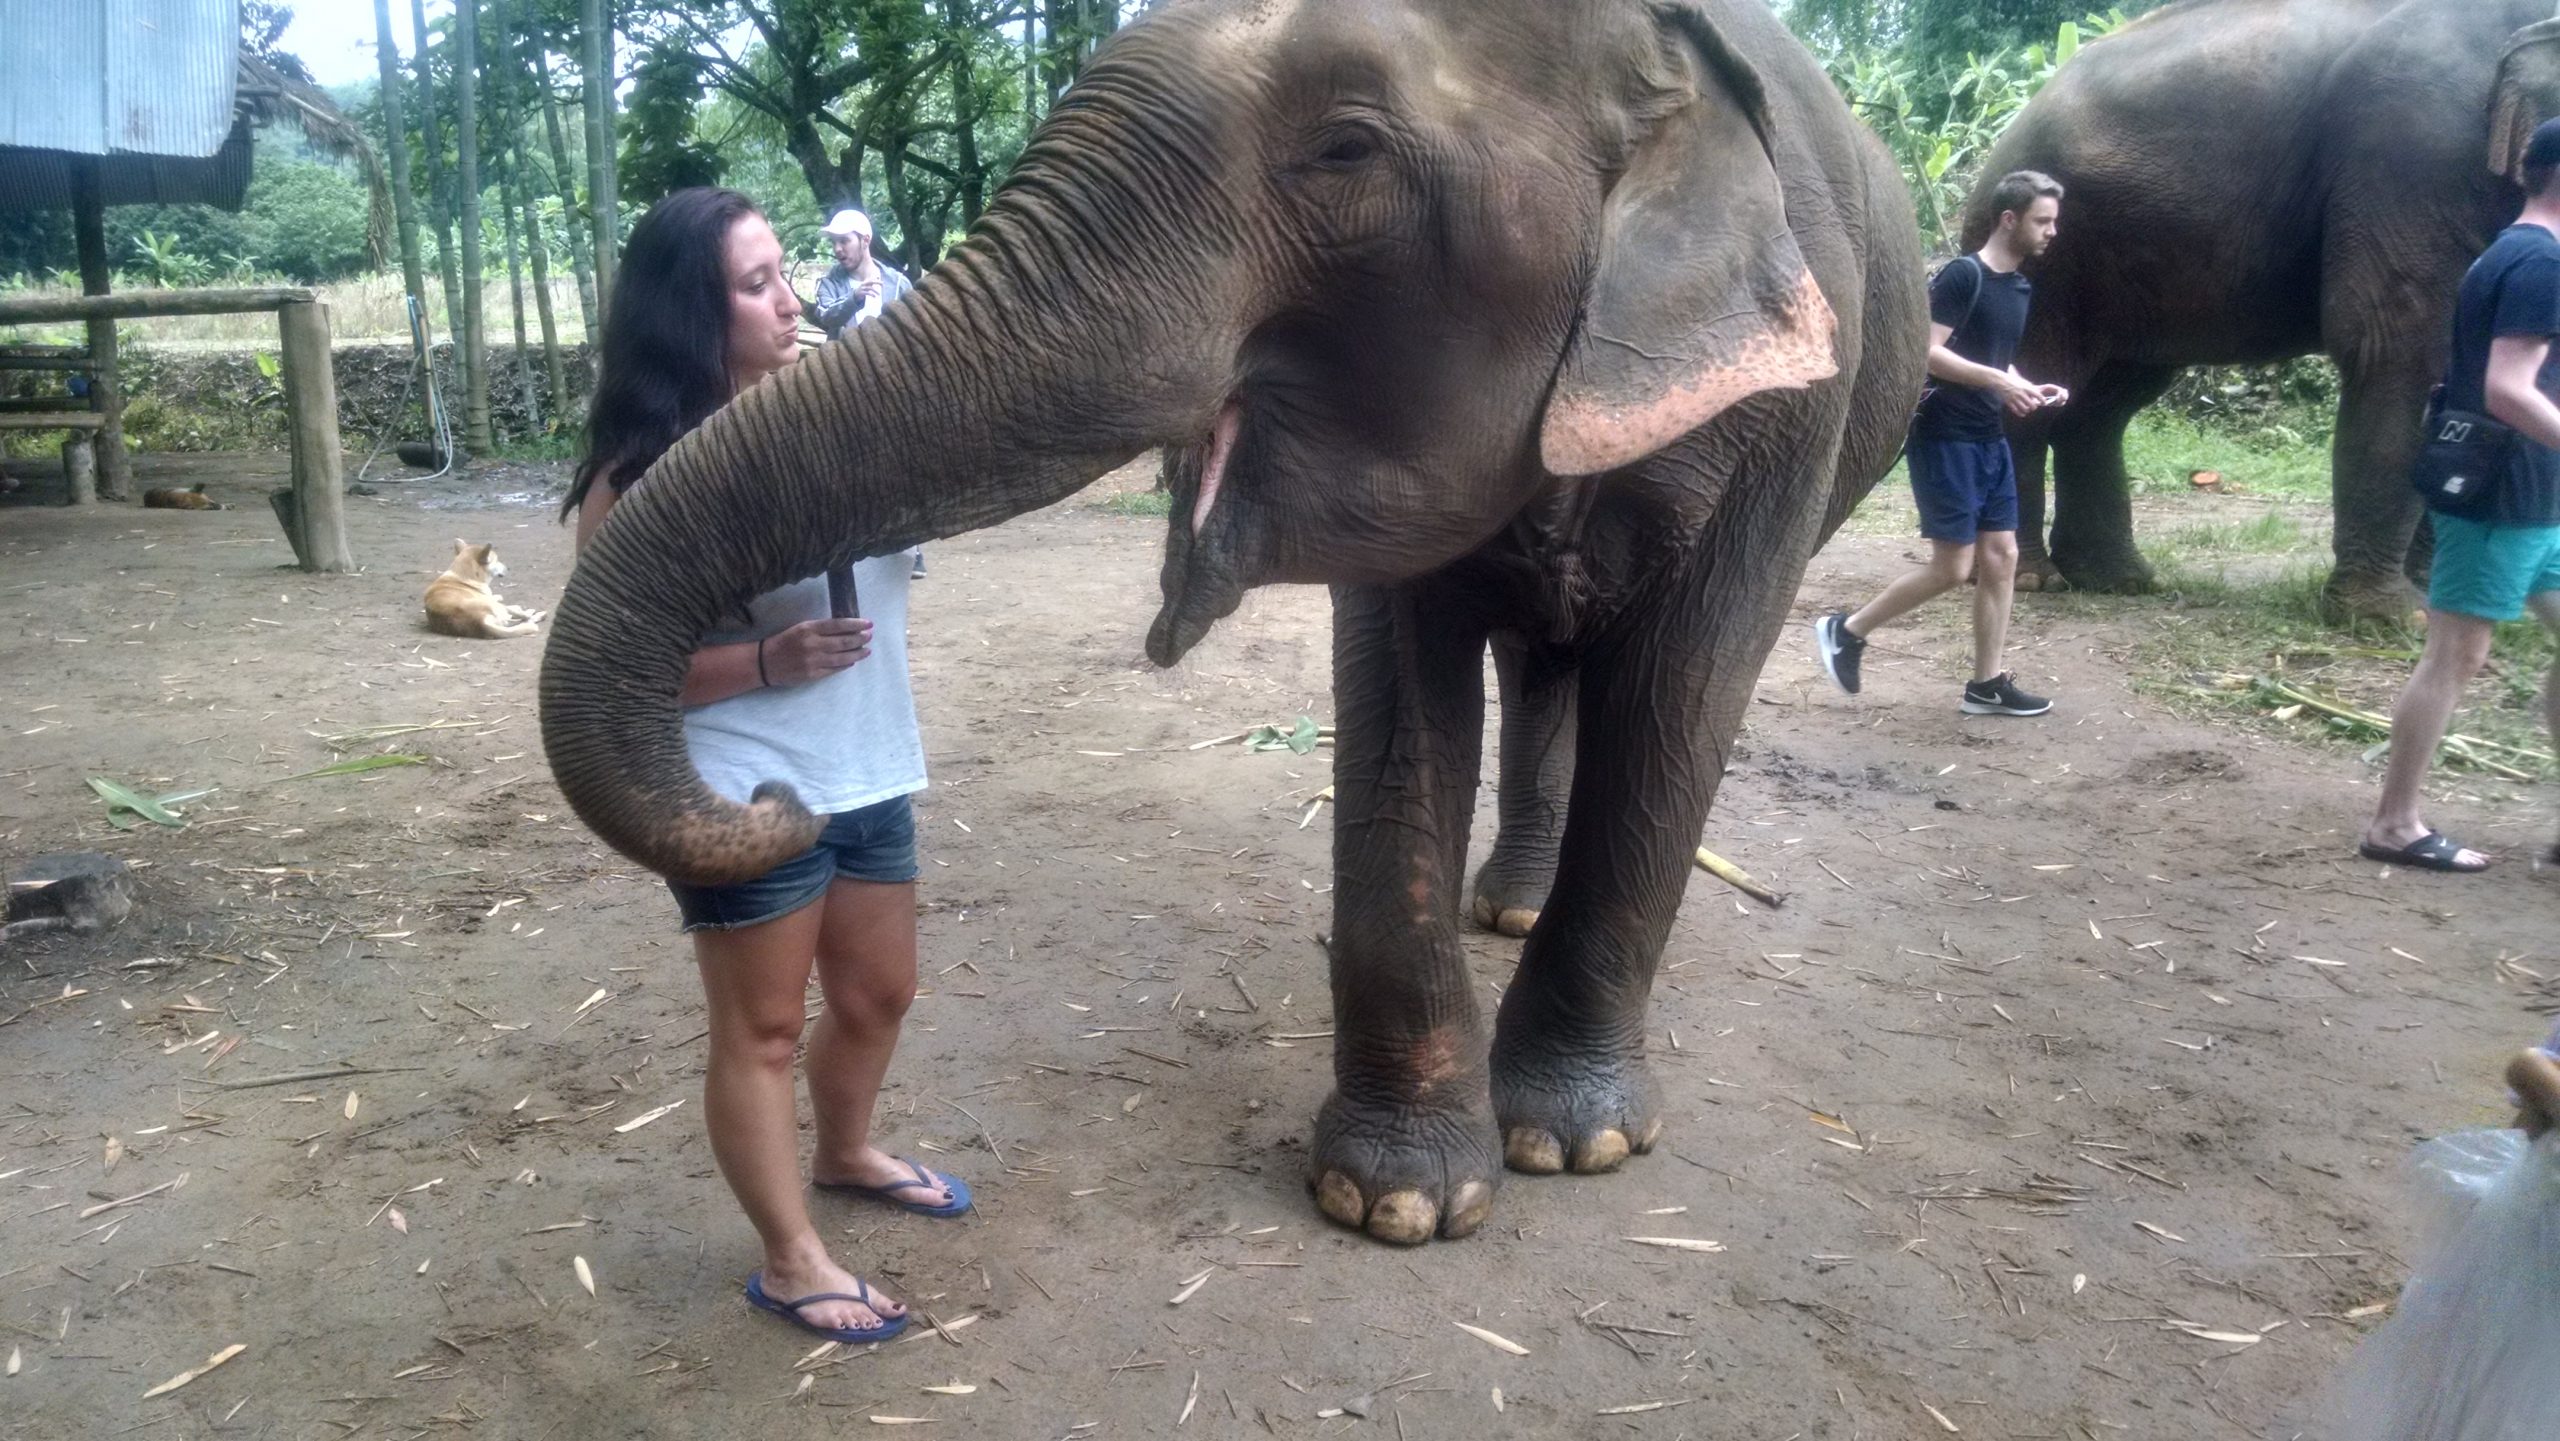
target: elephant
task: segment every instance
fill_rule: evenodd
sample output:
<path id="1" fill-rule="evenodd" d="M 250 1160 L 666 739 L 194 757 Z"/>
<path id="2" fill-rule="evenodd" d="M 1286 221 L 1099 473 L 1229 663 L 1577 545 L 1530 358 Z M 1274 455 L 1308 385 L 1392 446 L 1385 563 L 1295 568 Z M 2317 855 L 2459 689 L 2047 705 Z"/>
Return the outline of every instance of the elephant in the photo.
<path id="1" fill-rule="evenodd" d="M 2036 294 L 2017 362 L 2022 373 L 2070 388 L 2069 404 L 2010 422 L 2021 496 L 2021 589 L 2051 583 L 2119 593 L 2149 589 L 2154 574 L 2135 546 L 2123 442 L 2127 424 L 2189 365 L 2269 362 L 2326 353 L 2344 382 L 2333 443 L 2334 562 L 2326 597 L 2343 617 L 2405 618 L 2412 606 L 2407 576 L 2425 575 L 2419 502 L 2407 482 L 2429 393 L 2448 359 L 2452 304 L 2465 268 L 2521 207 L 2517 160 L 2535 121 L 2560 112 L 2560 29 L 2548 0 L 2184 0 L 2080 48 L 1993 146 L 1963 216 L 1964 243 L 1977 246 L 1996 222 L 1989 195 L 1999 176 L 2022 168 L 2048 172 L 2067 187 L 2058 242 L 2028 269 Z M 2045 540 L 2044 476 L 2050 451 L 2054 492 L 2050 547 Z"/>
<path id="2" fill-rule="evenodd" d="M 1325 1215 L 1391 1243 L 1464 1236 L 1485 1222 L 1504 1170 L 1602 1172 L 1654 1144 L 1662 1118 L 1644 1052 L 1648 995 L 1732 741 L 1812 554 L 1891 464 L 1925 370 L 1924 267 L 1910 197 L 1888 155 L 1759 0 L 1172 0 L 1115 34 L 1060 100 L 964 242 L 884 317 L 743 393 L 671 449 L 595 533 L 556 606 L 539 688 L 545 751 L 568 802 L 602 840 L 651 869 L 702 883 L 746 878 L 807 847 L 816 822 L 784 787 L 734 806 L 700 783 L 679 737 L 678 689 L 690 649 L 727 606 L 836 564 L 989 525 L 1061 500 L 1116 467 L 1161 449 L 1173 503 L 1148 657 L 1170 666 L 1264 582 L 1331 586 L 1335 699 L 1334 1090 L 1313 1124 L 1308 1180 Z M 1481 766 L 1485 648 L 1494 636 L 1523 687 L 1504 735 L 1571 737 L 1572 767 L 1532 768 L 1550 803 L 1507 856 L 1537 856 L 1533 925 L 1493 1026 L 1480 1015 L 1460 944 L 1466 852 Z"/>

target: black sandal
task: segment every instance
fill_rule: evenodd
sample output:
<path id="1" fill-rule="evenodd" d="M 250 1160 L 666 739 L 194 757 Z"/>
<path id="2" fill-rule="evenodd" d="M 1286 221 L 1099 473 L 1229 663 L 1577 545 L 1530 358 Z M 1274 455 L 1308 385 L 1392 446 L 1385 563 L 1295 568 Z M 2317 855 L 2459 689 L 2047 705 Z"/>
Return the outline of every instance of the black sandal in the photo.
<path id="1" fill-rule="evenodd" d="M 2369 860 L 2417 869 L 2456 874 L 2476 874 L 2488 868 L 2488 861 L 2475 865 L 2461 865 L 2458 859 L 2464 848 L 2439 832 L 2432 830 L 2406 846 L 2396 849 L 2383 847 L 2368 841 L 2360 842 L 2358 854 Z"/>

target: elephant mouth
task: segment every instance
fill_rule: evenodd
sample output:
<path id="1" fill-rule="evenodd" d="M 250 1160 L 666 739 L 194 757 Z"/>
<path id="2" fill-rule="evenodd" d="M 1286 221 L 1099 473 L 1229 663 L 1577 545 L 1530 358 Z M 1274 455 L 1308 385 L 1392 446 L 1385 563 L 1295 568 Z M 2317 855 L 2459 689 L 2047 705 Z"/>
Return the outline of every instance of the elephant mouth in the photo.
<path id="1" fill-rule="evenodd" d="M 1214 625 L 1239 607 L 1246 586 L 1237 563 L 1250 502 L 1227 491 L 1246 415 L 1241 395 L 1226 399 L 1203 440 L 1167 455 L 1167 482 L 1173 498 L 1162 584 L 1164 602 L 1150 630 L 1146 648 L 1152 663 L 1172 666 L 1204 637 Z"/>

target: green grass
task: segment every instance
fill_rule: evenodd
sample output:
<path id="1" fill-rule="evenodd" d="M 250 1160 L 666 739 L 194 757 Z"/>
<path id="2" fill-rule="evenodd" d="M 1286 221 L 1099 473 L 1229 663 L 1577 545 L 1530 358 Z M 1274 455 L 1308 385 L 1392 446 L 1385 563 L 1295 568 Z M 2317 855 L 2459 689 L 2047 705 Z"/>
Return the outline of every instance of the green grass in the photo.
<path id="1" fill-rule="evenodd" d="M 2330 492 L 2330 461 L 2327 431 L 2280 422 L 2257 424 L 2244 429 L 2208 428 L 2181 416 L 2154 408 L 2138 415 L 2126 433 L 2126 467 L 2138 492 L 2187 492 L 2196 470 L 2218 471 L 2224 478 L 2225 493 L 2326 500 Z"/>
<path id="2" fill-rule="evenodd" d="M 1117 492 L 1094 504 L 1091 508 L 1102 513 L 1129 518 L 1164 518 L 1170 516 L 1172 499 L 1169 492 L 1158 490 Z"/>
<path id="3" fill-rule="evenodd" d="M 2172 532 L 2159 545 L 2174 553 L 2203 552 L 2210 554 L 2277 554 L 2304 549 L 2313 539 L 2300 523 L 2282 512 L 2270 509 L 2248 521 L 2212 522 L 2190 526 Z"/>
<path id="4" fill-rule="evenodd" d="M 2274 704 L 2233 683 L 2236 677 L 2269 677 L 2370 713 L 2387 715 L 2423 644 L 2423 633 L 2398 625 L 2366 622 L 2347 629 L 2325 621 L 2320 607 L 2326 564 L 2298 562 L 2271 573 L 2236 570 L 2181 551 L 2154 550 L 2160 593 L 2132 600 L 2067 594 L 2042 599 L 2038 608 L 2084 616 L 2129 630 L 2137 686 L 2187 712 L 2222 719 L 2245 714 L 2253 724 L 2293 738 L 2371 749 L 2373 734 L 2310 712 L 2278 721 Z M 2556 652 L 2549 631 L 2528 619 L 2497 628 L 2489 670 L 2470 687 L 2454 731 L 2502 745 L 2550 751 L 2537 694 Z M 2560 776 L 2550 765 L 2522 765 L 2546 779 Z"/>

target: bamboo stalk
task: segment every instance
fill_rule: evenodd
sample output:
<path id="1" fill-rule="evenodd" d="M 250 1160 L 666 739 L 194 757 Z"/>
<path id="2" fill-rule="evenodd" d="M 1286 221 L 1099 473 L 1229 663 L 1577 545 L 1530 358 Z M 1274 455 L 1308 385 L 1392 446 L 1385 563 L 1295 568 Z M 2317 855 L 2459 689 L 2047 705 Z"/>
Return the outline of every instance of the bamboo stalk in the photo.
<path id="1" fill-rule="evenodd" d="M 1785 896 L 1770 889 L 1733 864 L 1700 845 L 1696 850 L 1694 859 L 1697 866 L 1733 887 L 1773 908 L 1782 907 Z"/>

